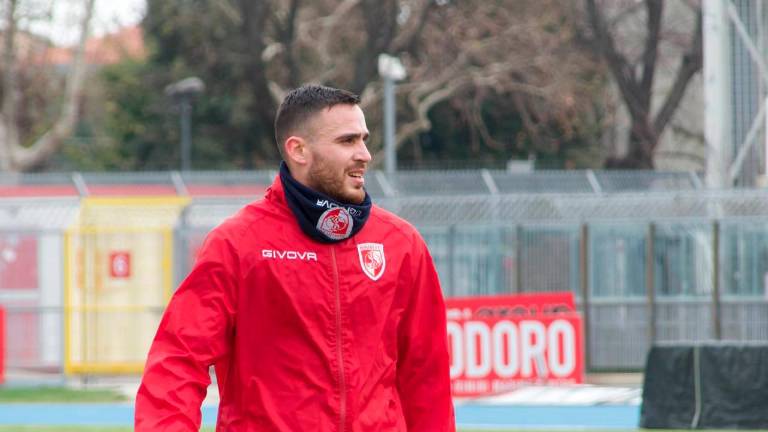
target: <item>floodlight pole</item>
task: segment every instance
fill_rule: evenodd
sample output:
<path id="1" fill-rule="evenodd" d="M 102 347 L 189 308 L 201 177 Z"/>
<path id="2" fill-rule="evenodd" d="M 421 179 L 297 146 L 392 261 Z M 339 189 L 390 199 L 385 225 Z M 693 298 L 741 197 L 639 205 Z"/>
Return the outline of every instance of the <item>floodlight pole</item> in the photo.
<path id="1" fill-rule="evenodd" d="M 399 59 L 387 54 L 380 54 L 378 58 L 378 71 L 383 80 L 384 100 L 384 119 L 383 117 L 384 129 L 385 171 L 389 176 L 395 174 L 397 170 L 396 149 L 395 135 L 396 127 L 396 116 L 395 99 L 396 81 L 406 78 L 406 71 Z"/>
<path id="2" fill-rule="evenodd" d="M 191 120 L 192 104 L 189 97 L 182 97 L 179 104 L 180 112 L 181 149 L 181 168 L 182 172 L 190 171 L 191 167 Z"/>
<path id="3" fill-rule="evenodd" d="M 190 77 L 169 85 L 165 89 L 166 96 L 172 99 L 178 107 L 180 118 L 180 136 L 181 168 L 182 172 L 187 172 L 191 170 L 191 123 L 192 105 L 194 98 L 203 92 L 205 88 L 203 81 L 199 78 L 195 77 Z"/>
<path id="4" fill-rule="evenodd" d="M 384 90 L 384 138 L 385 160 L 385 170 L 388 175 L 394 174 L 397 170 L 395 135 L 396 122 L 395 115 L 395 83 L 393 79 L 384 76 L 383 80 Z"/>
<path id="5" fill-rule="evenodd" d="M 707 149 L 706 187 L 715 189 L 732 187 L 729 175 L 732 153 L 730 112 L 732 108 L 730 94 L 731 79 L 730 42 L 730 32 L 728 16 L 726 11 L 728 0 L 710 0 L 702 2 L 703 22 L 703 40 L 704 60 L 703 65 L 705 112 L 705 138 Z"/>

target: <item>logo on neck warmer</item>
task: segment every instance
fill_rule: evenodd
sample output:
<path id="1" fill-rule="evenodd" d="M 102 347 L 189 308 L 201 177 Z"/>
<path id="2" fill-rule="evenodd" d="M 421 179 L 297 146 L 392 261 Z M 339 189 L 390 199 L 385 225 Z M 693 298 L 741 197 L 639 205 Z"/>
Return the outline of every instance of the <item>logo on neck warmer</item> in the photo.
<path id="1" fill-rule="evenodd" d="M 347 210 L 341 207 L 336 207 L 325 211 L 320 217 L 316 226 L 317 229 L 329 238 L 333 240 L 341 240 L 349 237 L 352 231 L 353 225 L 353 221 Z"/>
<path id="2" fill-rule="evenodd" d="M 341 206 L 326 199 L 318 199 L 315 205 L 318 207 L 322 207 L 330 209 L 332 208 L 341 207 Z M 358 217 L 362 216 L 362 211 L 358 210 L 353 207 L 347 207 L 345 208 L 349 213 L 349 214 L 353 216 Z"/>

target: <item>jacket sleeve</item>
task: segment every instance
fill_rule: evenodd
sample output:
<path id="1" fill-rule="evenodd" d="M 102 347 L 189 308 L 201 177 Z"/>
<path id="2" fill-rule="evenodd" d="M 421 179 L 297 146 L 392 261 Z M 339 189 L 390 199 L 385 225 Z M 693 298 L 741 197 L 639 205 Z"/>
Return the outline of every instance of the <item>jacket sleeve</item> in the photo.
<path id="1" fill-rule="evenodd" d="M 238 261 L 230 243 L 215 230 L 207 238 L 190 273 L 173 296 L 165 311 L 149 352 L 141 384 L 137 393 L 135 409 L 135 431 L 165 431 L 169 432 L 198 431 L 201 423 L 201 405 L 210 382 L 209 367 L 228 355 L 233 336 L 237 283 Z"/>
<path id="2" fill-rule="evenodd" d="M 451 432 L 455 431 L 454 411 L 450 391 L 450 370 L 446 321 L 446 311 L 439 282 L 432 259 L 421 237 L 417 235 L 412 260 L 413 277 L 409 302 L 403 315 L 398 331 L 397 387 L 409 431 Z"/>

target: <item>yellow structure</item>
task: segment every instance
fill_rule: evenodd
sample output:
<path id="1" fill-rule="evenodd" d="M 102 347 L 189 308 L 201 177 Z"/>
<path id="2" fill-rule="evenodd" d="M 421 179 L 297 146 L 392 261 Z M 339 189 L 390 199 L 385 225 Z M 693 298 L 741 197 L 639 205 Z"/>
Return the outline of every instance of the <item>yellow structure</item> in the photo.
<path id="1" fill-rule="evenodd" d="M 140 373 L 163 311 L 173 289 L 173 229 L 189 199 L 175 196 L 156 197 L 98 198 L 83 198 L 80 214 L 75 224 L 65 233 L 65 336 L 64 369 L 67 374 L 97 374 Z"/>

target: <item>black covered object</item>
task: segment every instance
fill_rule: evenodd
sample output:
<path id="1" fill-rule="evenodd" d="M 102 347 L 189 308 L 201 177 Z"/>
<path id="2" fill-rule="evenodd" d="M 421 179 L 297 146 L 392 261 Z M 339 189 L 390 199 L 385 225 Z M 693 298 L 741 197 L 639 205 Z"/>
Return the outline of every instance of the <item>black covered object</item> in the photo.
<path id="1" fill-rule="evenodd" d="M 650 351 L 647 358 L 644 379 L 640 426 L 644 428 L 662 428 L 685 429 L 690 427 L 695 410 L 695 405 L 693 363 L 693 351 L 691 347 L 671 346 L 653 346 Z"/>
<path id="2" fill-rule="evenodd" d="M 694 346 L 654 346 L 649 353 L 646 366 L 640 424 L 643 428 L 672 429 L 768 429 L 768 345 L 708 343 Z"/>
<path id="3" fill-rule="evenodd" d="M 705 428 L 732 429 L 768 429 L 768 346 L 703 346 L 700 353 L 702 409 L 699 424 Z"/>

